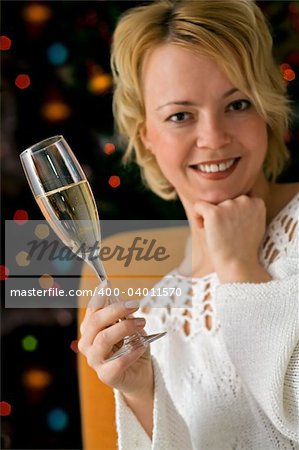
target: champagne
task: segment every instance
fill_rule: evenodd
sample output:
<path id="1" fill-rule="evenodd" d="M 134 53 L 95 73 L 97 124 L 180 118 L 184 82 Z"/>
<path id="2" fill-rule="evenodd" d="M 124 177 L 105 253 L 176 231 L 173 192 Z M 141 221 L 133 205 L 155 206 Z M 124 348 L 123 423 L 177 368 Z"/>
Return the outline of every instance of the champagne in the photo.
<path id="1" fill-rule="evenodd" d="M 85 260 L 92 249 L 94 253 L 94 245 L 97 241 L 99 250 L 100 230 L 97 209 L 89 183 L 85 180 L 50 191 L 35 198 L 44 216 L 63 243 L 79 256 Z"/>
<path id="2" fill-rule="evenodd" d="M 97 208 L 91 190 L 84 173 L 77 160 L 63 136 L 54 136 L 44 140 L 23 151 L 20 156 L 25 173 L 35 198 L 44 216 L 54 231 L 66 246 L 92 266 L 97 275 L 102 282 L 107 280 L 107 275 L 100 259 L 100 228 Z M 148 344 L 165 335 L 164 332 L 156 334 L 144 336 L 138 333 L 124 337 L 122 346 L 115 352 L 106 358 L 107 362 L 120 357 Z M 115 296 L 113 292 L 109 296 L 109 305 L 118 302 L 122 299 Z"/>

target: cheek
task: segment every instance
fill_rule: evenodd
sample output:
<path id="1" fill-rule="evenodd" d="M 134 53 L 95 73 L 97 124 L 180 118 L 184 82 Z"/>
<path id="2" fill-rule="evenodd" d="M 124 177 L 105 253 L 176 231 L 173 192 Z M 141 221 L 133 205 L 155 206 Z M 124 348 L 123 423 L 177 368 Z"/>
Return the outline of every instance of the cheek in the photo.
<path id="1" fill-rule="evenodd" d="M 264 160 L 267 152 L 268 146 L 268 135 L 267 126 L 264 120 L 260 116 L 256 116 L 258 117 L 253 118 L 249 127 L 248 125 L 245 133 L 246 137 L 246 144 L 245 144 L 247 148 L 254 157 L 257 164 L 261 164 Z"/>
<path id="2" fill-rule="evenodd" d="M 164 166 L 166 165 L 166 170 L 168 165 L 172 166 L 174 164 L 180 161 L 181 155 L 181 146 L 178 142 L 173 133 L 168 133 L 166 129 L 161 130 L 158 126 L 149 125 L 147 128 L 147 132 L 148 140 L 150 144 L 150 148 L 153 154 L 154 154 L 159 165 Z"/>

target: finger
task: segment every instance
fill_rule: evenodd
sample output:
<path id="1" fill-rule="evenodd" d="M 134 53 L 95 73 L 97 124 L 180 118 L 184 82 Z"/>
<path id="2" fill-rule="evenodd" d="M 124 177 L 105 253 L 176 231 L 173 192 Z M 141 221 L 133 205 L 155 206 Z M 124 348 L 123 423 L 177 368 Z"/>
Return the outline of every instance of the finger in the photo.
<path id="1" fill-rule="evenodd" d="M 87 310 L 90 312 L 94 312 L 94 311 L 102 308 L 106 305 L 108 304 L 108 297 L 106 294 L 107 288 L 110 287 L 108 281 L 106 280 L 103 282 L 97 287 L 95 292 L 93 296 L 89 302 L 87 306 Z"/>
<path id="2" fill-rule="evenodd" d="M 136 333 L 141 331 L 144 327 L 146 322 L 144 318 L 130 318 L 117 323 L 114 325 L 98 333 L 94 340 L 93 344 L 90 348 L 87 356 L 88 364 L 94 367 L 95 365 L 104 363 L 105 361 L 111 353 L 115 345 L 125 338 L 127 336 L 132 335 Z"/>
<path id="3" fill-rule="evenodd" d="M 95 338 L 98 333 L 102 330 L 112 325 L 116 322 L 127 317 L 131 314 L 139 309 L 140 303 L 138 300 L 129 300 L 131 301 L 115 303 L 99 310 L 95 310 L 91 313 L 87 314 L 86 315 L 82 323 L 80 328 L 81 334 L 81 346 L 88 347 L 92 345 Z"/>
<path id="4" fill-rule="evenodd" d="M 149 351 L 149 344 L 144 345 L 144 346 L 137 348 L 122 356 L 118 358 L 111 361 L 106 361 L 102 364 L 97 372 L 98 376 L 105 384 L 109 384 L 117 389 L 117 386 L 124 372 L 140 358 L 145 352 Z"/>
<path id="5" fill-rule="evenodd" d="M 205 220 L 208 214 L 215 211 L 215 208 L 217 208 L 217 206 L 207 202 L 203 201 L 197 201 L 194 205 L 194 211 L 195 219 L 196 223 L 199 228 L 204 228 Z"/>
<path id="6" fill-rule="evenodd" d="M 198 214 L 204 216 L 208 213 L 216 209 L 217 207 L 218 206 L 205 201 L 199 200 L 201 201 L 196 201 L 194 204 L 194 211 Z"/>

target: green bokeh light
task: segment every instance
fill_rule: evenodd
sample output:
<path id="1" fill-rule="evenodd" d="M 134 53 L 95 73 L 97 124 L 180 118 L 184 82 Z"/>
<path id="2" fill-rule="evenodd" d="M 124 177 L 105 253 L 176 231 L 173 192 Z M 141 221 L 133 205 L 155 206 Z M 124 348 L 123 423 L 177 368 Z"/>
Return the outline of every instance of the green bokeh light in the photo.
<path id="1" fill-rule="evenodd" d="M 38 345 L 38 341 L 35 337 L 31 335 L 26 335 L 22 340 L 22 346 L 25 351 L 35 351 Z"/>

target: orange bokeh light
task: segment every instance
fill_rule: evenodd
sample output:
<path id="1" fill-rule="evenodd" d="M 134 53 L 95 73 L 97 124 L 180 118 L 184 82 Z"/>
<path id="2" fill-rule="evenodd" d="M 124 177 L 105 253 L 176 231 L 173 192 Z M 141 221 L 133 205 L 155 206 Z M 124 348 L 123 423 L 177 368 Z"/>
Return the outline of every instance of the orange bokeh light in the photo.
<path id="1" fill-rule="evenodd" d="M 101 94 L 105 92 L 112 87 L 112 79 L 111 75 L 107 74 L 95 74 L 89 81 L 89 90 L 96 94 Z"/>
<path id="2" fill-rule="evenodd" d="M 34 4 L 30 4 L 26 6 L 23 10 L 23 16 L 25 20 L 25 21 L 29 22 L 33 24 L 41 24 L 45 22 L 51 18 L 52 14 L 52 12 L 49 6 L 40 3 L 36 3 Z"/>
<path id="3" fill-rule="evenodd" d="M 23 384 L 29 388 L 38 390 L 43 389 L 49 385 L 52 381 L 52 375 L 48 372 L 44 370 L 40 369 L 31 369 L 29 370 L 23 374 L 22 378 Z"/>
<path id="4" fill-rule="evenodd" d="M 47 103 L 42 107 L 42 111 L 41 112 L 44 118 L 48 120 L 49 121 L 53 122 L 65 120 L 69 118 L 71 114 L 71 110 L 69 106 L 61 101 L 57 100 L 53 101 L 51 101 Z"/>

